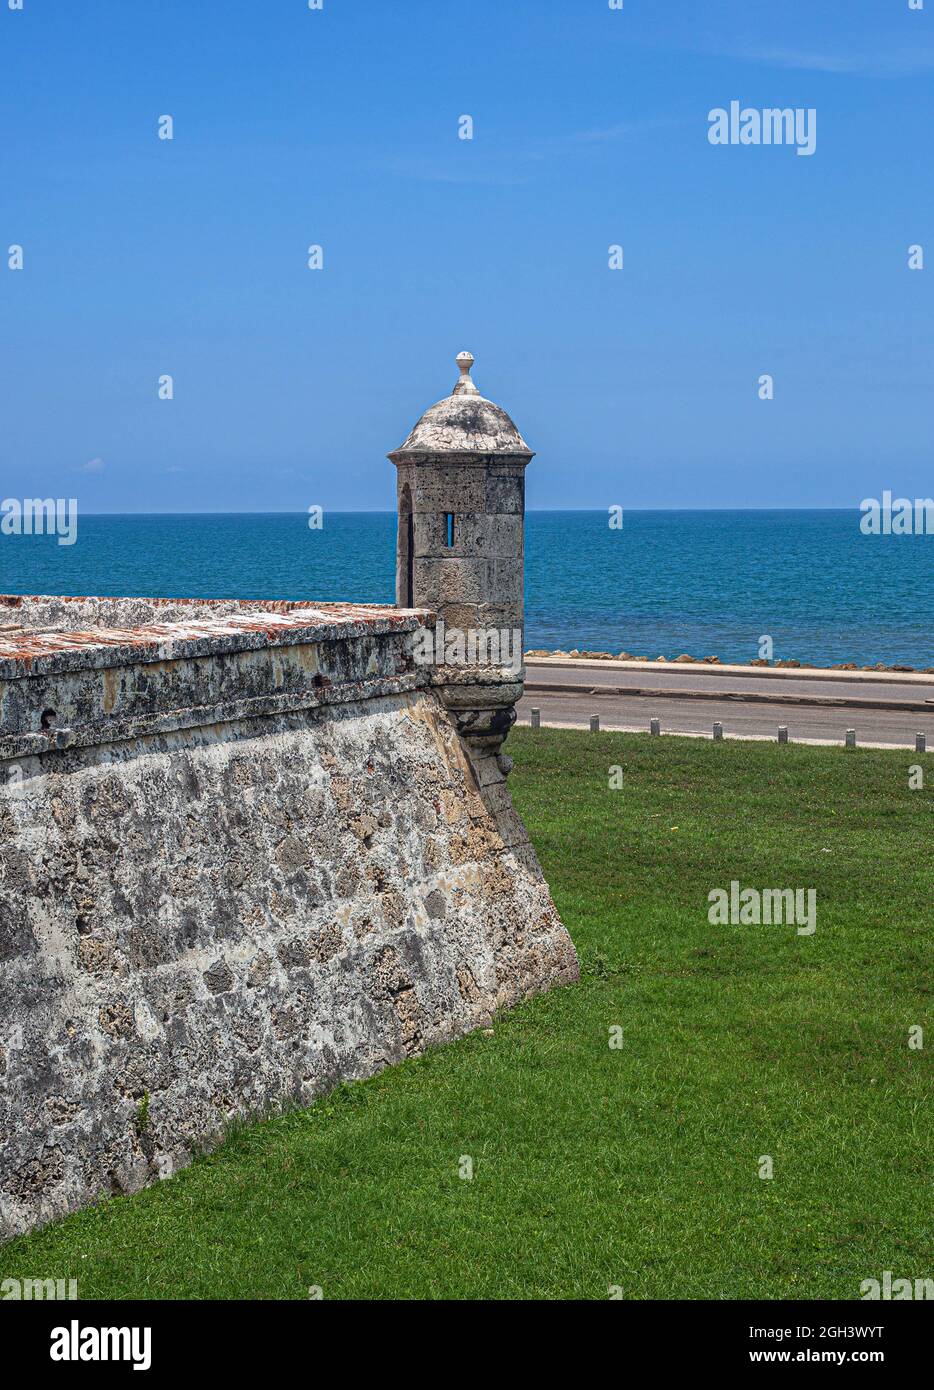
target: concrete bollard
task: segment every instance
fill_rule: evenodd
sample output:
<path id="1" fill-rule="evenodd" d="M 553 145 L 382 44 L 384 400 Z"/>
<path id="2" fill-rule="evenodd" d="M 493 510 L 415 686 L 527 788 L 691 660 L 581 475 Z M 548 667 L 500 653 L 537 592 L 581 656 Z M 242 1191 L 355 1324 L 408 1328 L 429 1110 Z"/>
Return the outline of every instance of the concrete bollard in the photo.
<path id="1" fill-rule="evenodd" d="M 592 733 L 599 732 L 600 728 L 600 718 L 598 714 L 590 716 L 590 730 Z"/>
<path id="2" fill-rule="evenodd" d="M 534 729 L 539 729 L 541 724 L 541 712 L 539 707 L 532 707 L 531 712 L 531 727 Z"/>
<path id="3" fill-rule="evenodd" d="M 779 744 L 788 744 L 788 730 L 787 726 L 778 726 L 778 740 Z"/>
<path id="4" fill-rule="evenodd" d="M 915 738 L 915 752 L 922 753 L 926 752 L 926 735 L 922 732 L 917 732 Z"/>
<path id="5" fill-rule="evenodd" d="M 657 717 L 650 719 L 650 735 L 660 735 L 660 721 Z"/>
<path id="6" fill-rule="evenodd" d="M 855 729 L 846 729 L 845 746 L 848 748 L 856 748 L 856 733 Z"/>
<path id="7" fill-rule="evenodd" d="M 723 736 L 723 727 L 721 722 L 718 721 L 713 723 L 713 738 L 716 742 L 722 740 Z"/>

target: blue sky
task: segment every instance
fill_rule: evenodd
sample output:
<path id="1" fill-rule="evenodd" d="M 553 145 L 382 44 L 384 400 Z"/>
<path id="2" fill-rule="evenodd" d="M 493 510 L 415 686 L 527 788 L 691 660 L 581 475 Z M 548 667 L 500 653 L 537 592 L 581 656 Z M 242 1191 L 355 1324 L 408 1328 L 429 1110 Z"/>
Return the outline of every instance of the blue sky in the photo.
<path id="1" fill-rule="evenodd" d="M 934 0 L 914 12 L 905 0 L 627 0 L 619 13 L 602 0 L 328 0 L 318 12 L 295 0 L 25 0 L 22 13 L 0 0 L 0 106 L 4 126 L 0 213 L 0 496 L 77 496 L 83 511 L 391 509 L 395 474 L 384 455 L 455 381 L 454 353 L 469 347 L 479 388 L 510 411 L 537 456 L 529 470 L 529 507 L 856 506 L 865 495 L 932 493 L 934 378 Z M 816 108 L 817 152 L 807 159 L 787 147 L 712 147 L 706 113 L 735 99 L 744 105 Z M 924 244 L 929 268 L 907 270 L 908 245 Z M 308 244 L 324 246 L 324 270 L 306 269 Z M 25 270 L 8 270 L 6 247 L 24 246 Z M 775 400 L 758 400 L 760 374 L 774 375 Z M 156 398 L 160 374 L 173 374 L 175 399 Z M 608 246 L 624 246 L 624 270 L 607 269 Z M 161 114 L 174 117 L 174 141 L 156 139 Z M 458 140 L 458 117 L 473 117 L 474 140 Z"/>

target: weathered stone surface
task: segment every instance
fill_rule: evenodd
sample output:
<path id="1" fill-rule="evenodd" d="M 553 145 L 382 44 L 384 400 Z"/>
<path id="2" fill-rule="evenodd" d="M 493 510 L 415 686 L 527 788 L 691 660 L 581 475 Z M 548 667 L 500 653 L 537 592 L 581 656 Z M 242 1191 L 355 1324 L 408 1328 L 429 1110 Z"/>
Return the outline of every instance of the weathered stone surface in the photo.
<path id="1" fill-rule="evenodd" d="M 89 597 L 0 595 L 0 629 L 10 624 L 18 624 L 30 631 L 86 631 L 93 628 L 110 629 L 125 627 L 133 629 L 154 623 L 194 622 L 247 611 L 285 614 L 310 607 L 297 601 L 142 597 Z M 315 612 L 332 612 L 363 609 L 366 605 L 314 604 Z"/>
<path id="2" fill-rule="evenodd" d="M 469 395 L 452 395 L 439 401 L 425 412 L 397 452 L 402 455 L 468 454 L 482 456 L 494 454 L 532 457 L 532 453 L 507 413 L 493 402 L 476 393 Z"/>
<path id="3" fill-rule="evenodd" d="M 22 757 L 56 748 L 81 746 L 219 721 L 326 704 L 414 688 L 432 677 L 412 659 L 412 639 L 418 628 L 434 623 L 433 615 L 424 611 L 407 613 L 358 605 L 290 606 L 288 613 L 260 606 L 215 616 L 204 602 L 202 615 L 182 623 L 151 622 L 140 627 L 93 628 L 84 632 L 31 630 L 31 600 L 21 610 L 27 631 L 21 636 L 0 636 L 0 758 Z M 142 601 L 130 600 L 128 604 L 136 613 Z"/>
<path id="4" fill-rule="evenodd" d="M 238 1117 L 259 1115 L 487 1024 L 496 1010 L 577 976 L 577 960 L 505 784 L 511 761 L 499 752 L 522 691 L 524 469 L 532 455 L 506 413 L 480 396 L 470 377 L 471 354 L 461 352 L 453 395 L 427 411 L 399 451 L 398 607 L 195 599 L 0 598 L 0 1238 L 26 1229 L 109 1193 L 128 1192 L 176 1169 Z M 441 626 L 510 640 L 451 647 L 441 641 Z"/>
<path id="5" fill-rule="evenodd" d="M 389 455 L 397 470 L 399 524 L 397 550 L 397 602 L 402 606 L 426 606 L 434 611 L 447 628 L 486 636 L 496 632 L 498 660 L 472 660 L 475 685 L 472 698 L 457 690 L 457 726 L 477 757 L 494 756 L 514 719 L 517 668 L 521 663 L 524 610 L 523 575 L 524 473 L 533 455 L 506 412 L 482 396 L 470 377 L 473 355 L 463 351 L 456 358 L 461 374 L 450 396 L 428 408 L 400 448 Z M 445 703 L 454 683 L 449 677 L 438 681 Z M 446 651 L 435 659 L 452 662 Z"/>
<path id="6" fill-rule="evenodd" d="M 577 976 L 577 961 L 494 758 L 472 760 L 426 669 L 412 664 L 411 638 L 426 616 L 364 606 L 210 606 L 168 624 L 165 610 L 141 600 L 107 609 L 120 630 L 37 632 L 49 619 L 91 611 L 44 600 L 15 604 L 27 631 L 0 644 L 0 1236 L 13 1235 L 109 1193 L 129 1192 L 183 1165 L 235 1117 L 261 1115 L 282 1102 L 307 1102 L 342 1079 L 359 1077 L 488 1023 L 496 1009 Z"/>

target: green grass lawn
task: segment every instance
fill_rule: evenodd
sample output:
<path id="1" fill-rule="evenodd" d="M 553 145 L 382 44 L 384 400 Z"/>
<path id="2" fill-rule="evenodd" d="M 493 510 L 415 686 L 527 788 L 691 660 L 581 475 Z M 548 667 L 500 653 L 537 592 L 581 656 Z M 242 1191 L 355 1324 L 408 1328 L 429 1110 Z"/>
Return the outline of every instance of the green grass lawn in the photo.
<path id="1" fill-rule="evenodd" d="M 928 788 L 908 789 L 914 754 L 525 729 L 510 736 L 513 792 L 582 960 L 582 983 L 527 1002 L 482 1033 L 338 1091 L 309 1109 L 242 1129 L 218 1150 L 168 1182 L 87 1211 L 0 1250 L 0 1277 L 76 1277 L 82 1298 L 306 1298 L 313 1284 L 328 1298 L 605 1298 L 614 1284 L 629 1298 L 857 1298 L 863 1278 L 934 1276 L 932 933 L 934 760 L 927 762 Z M 747 886 L 816 888 L 818 930 L 809 938 L 786 926 L 710 926 L 707 893 L 734 879 Z M 925 1026 L 925 1050 L 909 1049 L 909 1029 Z M 611 765 L 624 768 L 623 790 L 607 787 Z M 457 1176 L 462 1155 L 473 1158 L 473 1180 Z M 773 1158 L 773 1179 L 758 1176 L 763 1155 Z M 623 1027 L 623 1048 L 608 1046 L 612 1026 Z"/>

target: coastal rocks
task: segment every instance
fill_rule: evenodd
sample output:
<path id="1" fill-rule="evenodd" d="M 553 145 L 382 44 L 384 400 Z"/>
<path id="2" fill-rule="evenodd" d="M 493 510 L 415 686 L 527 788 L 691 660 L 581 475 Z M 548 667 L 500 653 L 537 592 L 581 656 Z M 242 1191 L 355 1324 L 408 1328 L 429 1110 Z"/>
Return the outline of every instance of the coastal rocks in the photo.
<path id="1" fill-rule="evenodd" d="M 905 664 L 886 664 L 881 662 L 870 665 L 860 666 L 853 662 L 844 662 L 822 667 L 816 664 L 791 658 L 773 660 L 757 657 L 745 662 L 723 662 L 717 654 L 699 658 L 683 653 L 673 658 L 660 655 L 653 659 L 643 655 L 636 655 L 624 650 L 613 657 L 611 653 L 599 651 L 533 649 L 523 654 L 530 659 L 549 659 L 610 660 L 642 663 L 652 661 L 662 664 L 699 665 L 730 665 L 772 669 L 787 669 L 841 671 L 861 671 L 874 673 L 919 674 L 934 675 L 934 667 L 920 668 Z"/>

